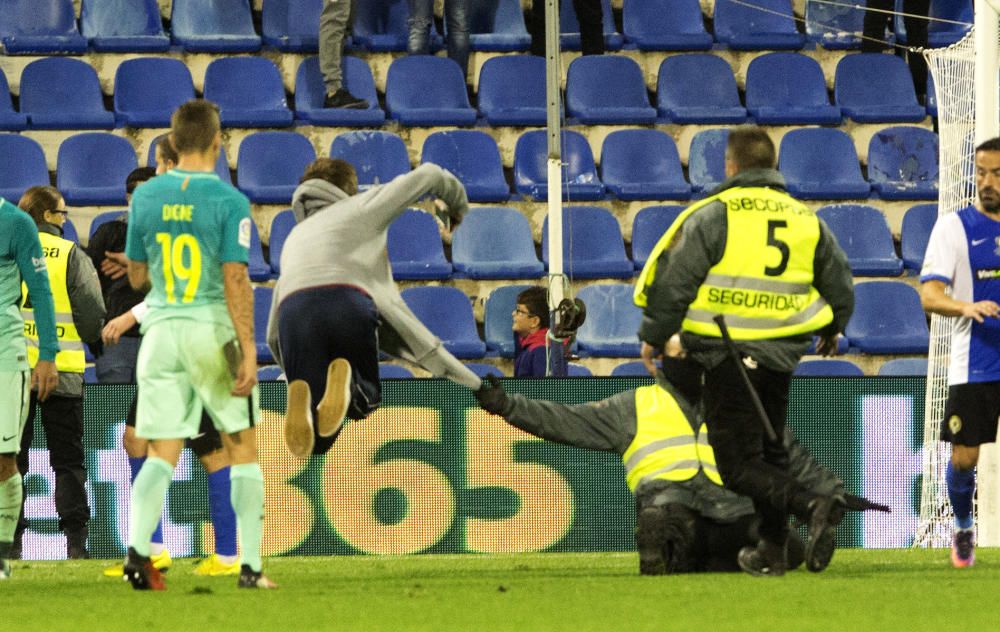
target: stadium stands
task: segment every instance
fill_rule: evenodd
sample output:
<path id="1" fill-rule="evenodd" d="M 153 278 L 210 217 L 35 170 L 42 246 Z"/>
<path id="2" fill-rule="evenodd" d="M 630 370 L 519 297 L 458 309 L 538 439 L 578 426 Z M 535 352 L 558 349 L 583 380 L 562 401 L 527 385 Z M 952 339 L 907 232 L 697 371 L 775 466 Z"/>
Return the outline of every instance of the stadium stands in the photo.
<path id="1" fill-rule="evenodd" d="M 914 126 L 897 126 L 884 129 L 873 135 L 868 147 L 868 178 L 876 194 L 884 200 L 935 200 L 938 195 L 938 137 L 932 130 Z"/>
<path id="2" fill-rule="evenodd" d="M 592 377 L 593 375 L 592 371 L 585 366 L 577 363 L 567 363 L 567 377 Z"/>
<path id="3" fill-rule="evenodd" d="M 518 294 L 532 286 L 527 284 L 514 284 L 501 286 L 493 290 L 486 298 L 484 312 L 484 334 L 488 355 L 498 355 L 504 358 L 513 358 L 515 349 L 512 327 L 512 313 L 516 306 L 516 298 Z"/>
<path id="4" fill-rule="evenodd" d="M 421 162 L 437 164 L 457 177 L 465 187 L 468 198 L 473 202 L 506 202 L 510 196 L 510 190 L 504 176 L 500 153 L 495 140 L 483 131 L 474 130 L 452 130 L 432 133 L 425 141 L 422 150 Z"/>
<path id="5" fill-rule="evenodd" d="M 858 123 L 884 122 L 920 122 L 926 115 L 926 110 L 918 103 L 910 70 L 905 61 L 901 57 L 876 53 L 860 53 L 843 57 L 837 65 L 834 88 L 835 100 L 845 115 Z"/>
<path id="6" fill-rule="evenodd" d="M 819 359 L 815 360 L 805 360 L 800 362 L 793 373 L 793 375 L 803 377 L 826 377 L 830 376 L 859 377 L 864 375 L 863 370 L 858 366 L 849 360 L 829 359 Z"/>
<path id="7" fill-rule="evenodd" d="M 479 279 L 509 279 L 538 278 L 544 273 L 544 267 L 537 257 L 528 220 L 515 209 L 503 207 L 476 207 L 469 212 L 453 234 L 451 255 L 456 277 Z"/>
<path id="8" fill-rule="evenodd" d="M 587 305 L 587 318 L 577 333 L 577 341 L 581 355 L 612 357 L 639 357 L 640 343 L 636 333 L 642 317 L 641 309 L 634 305 L 632 298 L 633 289 L 630 283 L 592 285 L 582 288 L 576 295 Z"/>
<path id="9" fill-rule="evenodd" d="M 355 12 L 352 18 L 352 39 L 355 45 L 373 52 L 405 51 L 408 37 L 409 0 L 369 0 L 353 4 Z M 432 39 L 437 32 L 432 28 Z"/>
<path id="10" fill-rule="evenodd" d="M 403 289 L 401 294 L 408 307 L 431 332 L 441 339 L 444 347 L 458 359 L 480 359 L 486 354 L 486 345 L 479 337 L 477 332 L 471 304 L 467 296 L 458 288 L 439 286 L 422 286 Z"/>
<path id="11" fill-rule="evenodd" d="M 901 233 L 901 253 L 905 268 L 916 273 L 920 272 L 931 231 L 938 216 L 938 205 L 933 203 L 916 205 L 907 210 L 903 218 Z"/>
<path id="12" fill-rule="evenodd" d="M 0 197 L 16 204 L 26 189 L 32 186 L 49 184 L 49 177 L 44 153 L 40 144 L 31 138 L 14 134 L 0 134 Z"/>
<path id="13" fill-rule="evenodd" d="M 636 215 L 633 221 L 631 246 L 632 250 L 632 257 L 636 270 L 641 270 L 645 264 L 653 248 L 684 208 L 683 206 L 670 205 L 672 206 L 651 206 L 641 209 Z"/>
<path id="14" fill-rule="evenodd" d="M 248 272 L 249 276 L 252 281 L 261 282 L 266 281 L 272 278 L 272 271 L 270 266 L 264 257 L 262 246 L 258 230 L 255 222 L 250 222 L 251 229 L 249 250 L 248 257 Z"/>
<path id="15" fill-rule="evenodd" d="M 712 36 L 706 32 L 700 5 L 698 0 L 625 0 L 622 8 L 623 32 L 627 48 L 637 48 L 642 51 L 663 50 L 706 50 L 712 47 L 713 41 Z"/>
<path id="16" fill-rule="evenodd" d="M 222 127 L 267 128 L 292 126 L 293 116 L 286 101 L 282 79 L 277 67 L 269 60 L 263 57 L 243 56 L 217 58 L 209 64 L 205 74 L 204 98 L 214 102 L 219 106 Z"/>
<path id="17" fill-rule="evenodd" d="M 903 263 L 896 255 L 891 233 L 884 215 L 875 207 L 858 204 L 838 204 L 821 207 L 816 213 L 829 227 L 848 257 L 852 272 L 856 276 L 897 276 L 903 272 Z"/>
<path id="18" fill-rule="evenodd" d="M 928 17 L 933 18 L 928 25 L 928 47 L 932 48 L 945 47 L 954 43 L 963 37 L 973 21 L 973 0 L 930 0 Z M 904 21 L 898 14 L 903 11 L 902 0 L 896 0 L 895 8 L 897 12 L 894 23 L 894 28 L 897 40 L 902 44 L 906 44 L 908 40 Z"/>
<path id="19" fill-rule="evenodd" d="M 467 7 L 470 36 L 470 48 L 475 51 L 486 51 L 509 52 L 526 50 L 530 43 L 530 37 L 527 31 L 520 0 L 480 0 L 476 2 L 470 2 Z"/>
<path id="20" fill-rule="evenodd" d="M 452 265 L 445 258 L 439 229 L 434 217 L 430 214 L 419 210 L 409 209 L 402 214 L 389 226 L 387 242 L 388 254 L 394 278 L 398 280 L 443 280 L 451 277 Z"/>
<path id="21" fill-rule="evenodd" d="M 27 116 L 30 129 L 112 129 L 115 125 L 115 115 L 105 108 L 98 75 L 91 65 L 77 59 L 62 57 L 44 57 L 25 65 L 20 82 L 20 112 Z"/>
<path id="22" fill-rule="evenodd" d="M 66 139 L 59 147 L 56 174 L 56 185 L 68 205 L 80 206 L 95 205 L 126 205 L 125 181 L 129 173 L 137 167 L 136 153 L 129 141 L 119 136 L 101 132 L 79 133 Z"/>
<path id="23" fill-rule="evenodd" d="M 141 52 L 146 53 L 167 51 L 170 46 L 170 39 L 163 30 L 159 6 L 157 0 L 128 0 L 110 3 L 106 0 L 82 0 L 80 14 L 80 32 L 87 40 L 91 49 L 97 52 Z M 268 0 L 265 6 L 275 4 L 273 0 Z"/>
<path id="24" fill-rule="evenodd" d="M 804 36 L 798 32 L 792 10 L 791 0 L 756 0 L 752 3 L 743 2 L 738 0 L 715 0 L 714 27 L 716 40 L 734 50 L 798 50 L 804 45 Z"/>
<path id="25" fill-rule="evenodd" d="M 114 106 L 117 124 L 133 127 L 169 127 L 171 114 L 181 104 L 195 97 L 195 91 L 190 71 L 180 59 L 143 57 L 123 61 L 117 68 L 114 83 Z"/>
<path id="26" fill-rule="evenodd" d="M 265 286 L 255 286 L 253 290 L 254 310 L 254 332 L 258 362 L 265 364 L 275 361 L 266 340 L 268 318 L 273 298 L 273 288 Z"/>
<path id="27" fill-rule="evenodd" d="M 38 0 L 0 0 L 0 40 L 7 55 L 18 55 L 79 54 L 85 52 L 88 41 L 77 30 L 73 0 L 49 0 L 44 7 L 40 7 Z"/>
<path id="28" fill-rule="evenodd" d="M 725 155 L 728 138 L 728 129 L 708 129 L 697 132 L 692 139 L 689 154 L 689 177 L 694 194 L 706 194 L 720 184 L 725 178 Z"/>
<path id="29" fill-rule="evenodd" d="M 74 223 L 68 217 L 62 226 L 63 237 L 68 240 L 79 244 L 79 235 Z"/>
<path id="30" fill-rule="evenodd" d="M 0 69 L 0 131 L 19 131 L 25 129 L 27 122 L 27 117 L 14 109 L 9 86 L 6 76 L 1 67 Z"/>
<path id="31" fill-rule="evenodd" d="M 324 0 L 268 0 L 261 5 L 261 32 L 263 44 L 287 53 L 316 53 L 318 49 L 318 26 Z"/>
<path id="32" fill-rule="evenodd" d="M 280 259 L 284 244 L 289 234 L 296 224 L 296 220 L 291 209 L 287 209 L 276 214 L 272 219 L 269 230 L 269 246 L 268 259 L 274 275 L 280 275 Z"/>
<path id="33" fill-rule="evenodd" d="M 499 377 L 504 377 L 503 371 L 500 370 L 497 366 L 485 363 L 465 362 L 465 366 L 471 370 L 478 376 L 484 378 L 489 375 L 493 375 Z"/>
<path id="34" fill-rule="evenodd" d="M 257 373 L 257 377 L 258 381 L 275 381 L 284 379 L 284 374 L 280 366 L 276 365 L 268 365 L 264 366 L 259 366 Z"/>
<path id="35" fill-rule="evenodd" d="M 240 145 L 237 162 L 237 187 L 255 203 L 272 203 L 287 204 L 291 202 L 293 192 L 307 165 L 316 159 L 315 149 L 306 137 L 294 132 L 279 131 L 253 132 L 245 138 Z"/>
<path id="36" fill-rule="evenodd" d="M 633 263 L 626 256 L 622 234 L 618 222 L 607 209 L 594 206 L 565 206 L 563 210 L 563 265 L 565 273 L 572 279 L 619 278 L 628 278 L 634 275 Z M 544 264 L 549 265 L 548 220 L 546 216 L 542 232 L 542 256 Z"/>
<path id="37" fill-rule="evenodd" d="M 710 54 L 685 54 L 665 58 L 659 67 L 657 83 L 657 112 L 664 122 L 681 124 L 744 123 L 747 118 L 747 110 L 740 102 L 736 81 L 731 68 L 725 60 L 718 56 Z"/>
<path id="38" fill-rule="evenodd" d="M 805 27 L 807 38 L 810 42 L 816 43 L 829 50 L 835 50 L 856 49 L 860 47 L 861 41 L 859 34 L 863 33 L 864 11 L 845 3 L 836 4 L 811 0 L 807 0 L 805 6 Z"/>
<path id="39" fill-rule="evenodd" d="M 785 177 L 789 193 L 799 199 L 863 199 L 869 197 L 870 185 L 863 179 L 852 140 L 843 130 L 830 128 L 806 128 L 791 130 L 782 137 L 779 150 L 779 169 Z"/>
<path id="40" fill-rule="evenodd" d="M 465 80 L 457 63 L 449 58 L 426 55 L 413 55 L 395 59 L 389 67 L 386 83 L 385 103 L 390 118 L 405 126 L 460 126 L 475 124 L 477 112 L 470 106 Z M 434 77 L 434 81 L 427 81 L 425 77 Z"/>
<path id="41" fill-rule="evenodd" d="M 616 130 L 605 137 L 601 153 L 601 178 L 610 193 L 620 200 L 642 200 L 689 199 L 691 194 L 691 187 L 685 179 L 676 146 L 672 138 L 662 131 L 650 129 Z"/>
<path id="42" fill-rule="evenodd" d="M 379 379 L 400 379 L 413 378 L 414 376 L 412 372 L 404 366 L 393 364 L 386 362 L 379 362 Z"/>
<path id="43" fill-rule="evenodd" d="M 560 49 L 565 50 L 576 51 L 581 50 L 580 26 L 572 2 L 559 2 L 560 12 L 559 21 L 561 33 L 560 38 Z M 608 51 L 615 51 L 621 49 L 624 43 L 624 38 L 616 30 L 610 0 L 602 0 L 604 38 L 605 46 Z"/>
<path id="44" fill-rule="evenodd" d="M 537 126 L 546 124 L 545 95 L 545 61 L 541 57 L 526 55 L 512 55 L 489 58 L 482 66 L 480 72 L 478 99 L 479 115 L 491 126 L 513 125 L 518 126 Z"/>
<path id="45" fill-rule="evenodd" d="M 895 358 L 885 362 L 879 367 L 878 376 L 924 377 L 927 375 L 928 367 L 928 358 Z"/>
<path id="46" fill-rule="evenodd" d="M 350 131 L 338 135 L 331 144 L 330 157 L 345 160 L 353 165 L 357 173 L 359 189 L 363 190 L 373 185 L 386 183 L 396 177 L 410 171 L 409 159 L 406 146 L 401 138 L 392 132 L 374 131 Z"/>
<path id="47" fill-rule="evenodd" d="M 930 334 L 917 290 L 901 281 L 873 281 L 856 284 L 855 288 L 856 306 L 845 332 L 853 349 L 870 354 L 927 354 Z"/>
<path id="48" fill-rule="evenodd" d="M 225 183 L 232 184 L 232 177 L 230 172 L 224 146 L 220 151 L 220 153 L 216 163 L 215 172 Z M 156 167 L 156 148 L 159 142 L 160 136 L 158 136 L 151 141 L 147 154 L 147 158 L 146 165 L 150 167 Z"/>
<path id="49" fill-rule="evenodd" d="M 758 124 L 776 125 L 799 124 L 838 124 L 841 120 L 840 108 L 830 104 L 823 72 L 817 61 L 805 55 L 787 52 L 773 52 L 756 57 L 748 65 L 746 79 L 746 109 Z"/>
<path id="50" fill-rule="evenodd" d="M 571 62 L 567 71 L 566 90 L 566 114 L 584 124 L 652 124 L 656 118 L 656 110 L 650 105 L 642 72 L 638 64 L 628 57 L 617 55 L 589 55 L 579 57 Z"/>
<path id="51" fill-rule="evenodd" d="M 261 39 L 254 29 L 252 13 L 249 0 L 212 0 L 208 3 L 204 0 L 172 0 L 171 21 L 171 33 L 173 43 L 184 48 L 185 52 L 230 53 L 253 52 L 261 48 Z"/>
<path id="52" fill-rule="evenodd" d="M 634 360 L 621 363 L 615 366 L 611 371 L 610 376 L 615 377 L 649 377 L 649 373 L 641 360 Z"/>
<path id="53" fill-rule="evenodd" d="M 564 198 L 567 202 L 599 200 L 604 198 L 605 187 L 599 179 L 590 146 L 586 139 L 578 132 L 566 129 L 562 134 L 562 149 L 563 173 L 562 181 Z M 514 179 L 517 192 L 529 199 L 546 200 L 548 185 L 547 160 L 547 138 L 545 130 L 532 130 L 521 135 L 516 143 L 514 153 Z"/>
<path id="54" fill-rule="evenodd" d="M 381 126 L 385 120 L 385 113 L 379 105 L 377 92 L 371 70 L 365 62 L 357 57 L 342 56 L 342 84 L 351 94 L 368 101 L 368 107 L 364 109 L 346 108 L 324 108 L 325 86 L 317 57 L 309 57 L 303 60 L 298 69 L 295 82 L 295 113 L 297 118 L 312 125 L 333 126 Z"/>

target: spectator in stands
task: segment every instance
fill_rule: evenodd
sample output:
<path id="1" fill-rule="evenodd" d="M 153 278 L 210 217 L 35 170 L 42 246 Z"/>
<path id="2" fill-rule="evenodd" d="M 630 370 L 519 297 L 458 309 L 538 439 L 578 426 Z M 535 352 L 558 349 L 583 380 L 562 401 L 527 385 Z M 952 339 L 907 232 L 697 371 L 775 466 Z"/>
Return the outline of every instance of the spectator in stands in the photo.
<path id="1" fill-rule="evenodd" d="M 512 313 L 512 329 L 515 340 L 514 377 L 544 377 L 547 373 L 549 351 L 547 345 L 550 315 L 548 305 L 547 292 L 544 287 L 536 286 L 520 292 L 516 299 L 516 306 Z M 566 369 L 568 348 L 563 347 L 563 351 L 555 351 L 562 345 L 555 345 L 552 350 L 554 354 L 551 375 L 566 375 Z"/>
<path id="2" fill-rule="evenodd" d="M 60 381 L 52 395 L 40 403 L 41 423 L 46 435 L 50 464 L 55 474 L 54 498 L 60 529 L 67 539 L 67 556 L 71 559 L 88 558 L 86 546 L 90 513 L 85 486 L 87 478 L 83 442 L 83 375 L 86 362 L 83 343 L 98 342 L 105 314 L 105 309 L 97 274 L 89 258 L 76 244 L 62 237 L 62 226 L 67 218 L 63 197 L 53 186 L 37 186 L 27 189 L 18 205 L 33 218 L 38 228 L 54 300 L 60 350 L 55 359 Z M 33 437 L 33 422 L 37 395 L 33 392 L 17 462 L 22 478 L 27 474 L 29 463 L 29 450 Z M 38 339 L 33 326 L 34 316 L 30 301 L 25 299 L 21 306 L 26 326 L 30 365 L 38 361 Z M 25 527 L 22 496 L 21 514 L 12 549 L 20 554 Z"/>
<path id="3" fill-rule="evenodd" d="M 319 64 L 326 88 L 324 108 L 340 108 L 363 109 L 368 108 L 368 102 L 352 95 L 342 84 L 342 68 L 341 63 L 344 40 L 349 29 L 350 19 L 352 11 L 352 0 L 324 0 L 319 23 Z"/>
<path id="4" fill-rule="evenodd" d="M 600 55 L 605 53 L 605 45 L 603 31 L 603 13 L 601 0 L 572 0 L 580 28 L 582 55 Z M 531 37 L 531 44 L 530 51 L 532 55 L 545 56 L 545 0 L 533 0 L 528 26 Z"/>
<path id="5" fill-rule="evenodd" d="M 468 0 L 444 0 L 444 12 L 446 25 L 448 57 L 455 61 L 461 69 L 464 77 L 467 73 L 469 50 Z M 408 49 L 408 54 L 430 54 L 430 33 L 434 19 L 433 10 L 434 0 L 409 0 L 410 10 Z"/>
<path id="6" fill-rule="evenodd" d="M 890 47 L 886 41 L 886 27 L 893 31 L 892 20 L 895 16 L 892 12 L 895 5 L 894 0 L 868 0 L 863 27 L 862 52 L 880 52 Z M 902 7 L 905 14 L 903 18 L 907 36 L 907 46 L 915 48 L 922 48 L 928 44 L 928 20 L 930 0 L 903 0 Z M 917 95 L 922 101 L 926 94 L 927 74 L 926 61 L 920 52 L 906 51 L 906 58 L 911 70 Z"/>

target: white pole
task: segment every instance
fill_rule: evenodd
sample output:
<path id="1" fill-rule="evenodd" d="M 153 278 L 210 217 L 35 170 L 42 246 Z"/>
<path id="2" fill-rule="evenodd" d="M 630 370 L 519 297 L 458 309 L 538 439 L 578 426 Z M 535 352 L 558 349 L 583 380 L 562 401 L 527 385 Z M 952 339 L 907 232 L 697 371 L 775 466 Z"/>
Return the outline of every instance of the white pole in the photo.
<path id="1" fill-rule="evenodd" d="M 554 320 L 556 307 L 564 297 L 563 286 L 563 230 L 562 197 L 561 118 L 559 22 L 558 0 L 545 0 L 546 48 L 546 98 L 548 145 L 547 178 L 548 185 L 547 202 L 549 270 L 548 277 L 548 295 L 550 314 Z M 549 354 L 562 352 L 548 339 L 547 344 Z"/>

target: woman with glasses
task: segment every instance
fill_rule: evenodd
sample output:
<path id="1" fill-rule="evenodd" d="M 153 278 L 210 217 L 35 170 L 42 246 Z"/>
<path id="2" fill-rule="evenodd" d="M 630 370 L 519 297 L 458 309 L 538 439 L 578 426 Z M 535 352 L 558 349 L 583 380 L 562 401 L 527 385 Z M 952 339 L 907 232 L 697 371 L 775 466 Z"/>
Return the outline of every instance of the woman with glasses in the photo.
<path id="1" fill-rule="evenodd" d="M 63 238 L 63 228 L 68 216 L 62 195 L 52 186 L 34 186 L 25 192 L 17 205 L 32 217 L 37 225 L 54 301 L 59 348 L 56 360 L 59 379 L 56 391 L 40 404 L 41 423 L 46 435 L 50 464 L 55 474 L 54 499 L 60 527 L 67 539 L 67 556 L 72 559 L 86 558 L 87 524 L 90 514 L 85 488 L 86 476 L 83 445 L 83 375 L 86 362 L 83 343 L 99 342 L 105 309 L 97 274 L 90 259 L 76 243 Z M 29 462 L 29 448 L 32 442 L 36 395 L 32 392 L 32 399 L 17 461 L 22 478 L 27 474 Z M 29 363 L 33 368 L 38 359 L 38 342 L 30 300 L 23 298 L 21 308 L 25 323 Z M 11 557 L 20 557 L 25 526 L 23 503 Z"/>

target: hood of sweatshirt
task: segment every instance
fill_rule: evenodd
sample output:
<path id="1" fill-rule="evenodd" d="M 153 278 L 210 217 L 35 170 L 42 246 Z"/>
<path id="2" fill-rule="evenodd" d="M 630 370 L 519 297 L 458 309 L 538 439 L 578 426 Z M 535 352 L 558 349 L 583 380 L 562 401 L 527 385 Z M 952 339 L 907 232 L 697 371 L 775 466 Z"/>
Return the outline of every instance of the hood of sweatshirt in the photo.
<path id="1" fill-rule="evenodd" d="M 310 179 L 299 185 L 294 192 L 292 202 L 292 209 L 297 222 L 301 222 L 305 219 L 324 208 L 349 197 L 345 192 L 338 187 L 324 180 L 318 179 Z"/>

